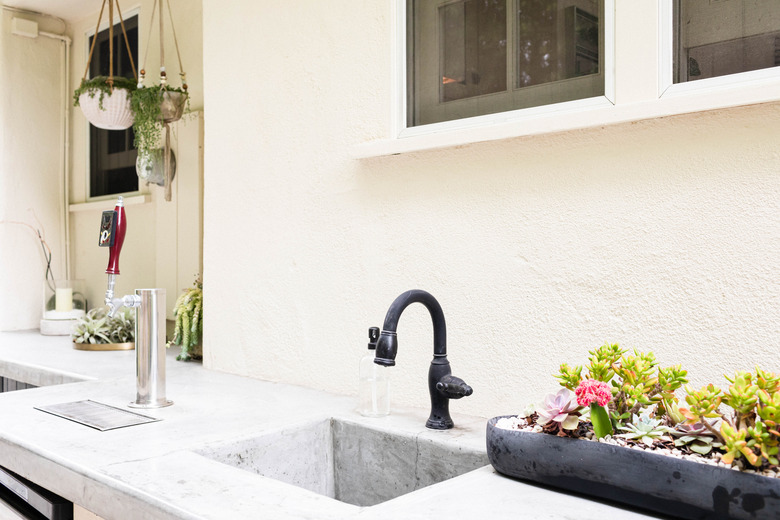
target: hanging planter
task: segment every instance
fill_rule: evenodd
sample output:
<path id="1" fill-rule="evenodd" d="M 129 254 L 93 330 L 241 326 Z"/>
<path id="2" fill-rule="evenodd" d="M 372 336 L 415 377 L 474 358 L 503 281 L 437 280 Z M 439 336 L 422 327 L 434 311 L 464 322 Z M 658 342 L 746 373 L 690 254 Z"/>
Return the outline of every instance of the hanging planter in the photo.
<path id="1" fill-rule="evenodd" d="M 134 114 L 131 107 L 131 96 L 135 88 L 135 81 L 119 77 L 113 79 L 113 87 L 107 83 L 108 78 L 103 75 L 89 80 L 83 80 L 80 87 L 74 92 L 74 105 L 79 106 L 88 121 L 98 128 L 109 130 L 123 130 L 132 126 L 134 121 Z"/>
<path id="2" fill-rule="evenodd" d="M 106 3 L 109 7 L 109 75 L 86 79 L 97 38 L 93 38 L 92 44 L 84 75 L 80 87 L 74 92 L 74 105 L 80 107 L 85 117 L 90 123 L 98 128 L 109 130 L 123 130 L 131 127 L 134 122 L 134 114 L 131 107 L 131 96 L 136 87 L 137 77 L 119 5 L 117 0 L 103 0 L 95 32 L 97 35 Z M 115 5 L 119 15 L 123 34 L 135 80 L 113 76 L 113 11 Z"/>
<path id="3" fill-rule="evenodd" d="M 134 126 L 135 146 L 138 151 L 138 159 L 136 163 L 136 171 L 140 178 L 144 179 L 143 167 L 158 161 L 156 155 L 161 147 L 164 177 L 162 184 L 165 189 L 164 197 L 167 202 L 171 200 L 171 187 L 174 167 L 170 142 L 170 124 L 176 122 L 182 117 L 188 98 L 186 78 L 180 55 L 169 1 L 168 10 L 178 60 L 182 84 L 181 88 L 172 87 L 168 84 L 165 63 L 163 9 L 165 0 L 159 0 L 160 79 L 160 84 L 144 87 L 145 69 L 141 67 L 138 88 L 133 92 L 131 105 L 135 116 Z M 157 12 L 158 0 L 154 1 L 151 18 L 152 23 Z M 151 40 L 151 25 L 144 59 L 145 63 L 148 50 L 148 44 Z M 161 139 L 164 129 L 165 139 Z"/>

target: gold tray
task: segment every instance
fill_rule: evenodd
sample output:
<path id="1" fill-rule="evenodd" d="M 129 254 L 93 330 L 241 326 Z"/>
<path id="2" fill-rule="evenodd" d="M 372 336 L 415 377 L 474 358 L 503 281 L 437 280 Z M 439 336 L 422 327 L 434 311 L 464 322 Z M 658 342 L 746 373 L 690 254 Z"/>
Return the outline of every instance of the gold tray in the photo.
<path id="1" fill-rule="evenodd" d="M 130 350 L 134 350 L 135 346 L 134 342 L 101 344 L 81 343 L 73 342 L 73 348 L 78 350 L 93 351 L 107 351 Z"/>

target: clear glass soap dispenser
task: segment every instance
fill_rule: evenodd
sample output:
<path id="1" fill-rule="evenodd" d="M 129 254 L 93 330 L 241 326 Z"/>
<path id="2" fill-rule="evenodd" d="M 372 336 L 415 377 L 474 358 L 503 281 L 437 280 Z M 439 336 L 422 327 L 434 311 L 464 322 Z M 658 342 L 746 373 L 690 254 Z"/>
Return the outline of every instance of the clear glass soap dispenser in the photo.
<path id="1" fill-rule="evenodd" d="M 379 327 L 370 327 L 369 334 L 368 353 L 361 359 L 359 369 L 359 397 L 358 410 L 360 414 L 370 417 L 381 417 L 389 414 L 389 372 L 387 367 L 374 363 L 376 344 L 379 337 Z"/>

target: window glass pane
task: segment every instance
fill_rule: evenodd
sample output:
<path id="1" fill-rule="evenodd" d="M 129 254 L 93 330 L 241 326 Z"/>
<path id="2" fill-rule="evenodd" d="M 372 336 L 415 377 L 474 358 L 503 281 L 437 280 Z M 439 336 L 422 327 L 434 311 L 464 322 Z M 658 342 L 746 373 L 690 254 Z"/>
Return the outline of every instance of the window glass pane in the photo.
<path id="1" fill-rule="evenodd" d="M 604 95 L 603 54 L 603 0 L 407 0 L 407 60 L 408 126 L 428 124 Z"/>
<path id="2" fill-rule="evenodd" d="M 567 79 L 599 72 L 599 28 L 596 2 L 560 2 L 556 0 L 517 0 L 517 87 L 525 87 Z"/>
<path id="3" fill-rule="evenodd" d="M 139 185 L 135 167 L 137 153 L 133 145 L 134 137 L 132 128 L 125 130 L 103 130 L 90 125 L 90 198 L 121 193 L 138 191 Z M 114 27 L 114 46 L 113 71 L 114 75 L 133 79 L 133 73 L 121 26 L 118 22 Z M 110 52 L 109 39 L 109 29 L 98 32 L 94 56 L 90 64 L 90 77 L 101 75 L 108 76 Z M 124 21 L 133 59 L 137 64 L 138 32 L 138 17 L 134 16 Z"/>
<path id="4" fill-rule="evenodd" d="M 780 0 L 675 0 L 674 47 L 674 82 L 679 83 L 768 68 L 780 65 Z"/>
<path id="5" fill-rule="evenodd" d="M 441 102 L 505 91 L 506 87 L 507 52 L 506 29 L 506 6 L 505 1 L 464 0 L 441 6 L 439 12 L 441 37 L 440 50 L 442 71 Z"/>

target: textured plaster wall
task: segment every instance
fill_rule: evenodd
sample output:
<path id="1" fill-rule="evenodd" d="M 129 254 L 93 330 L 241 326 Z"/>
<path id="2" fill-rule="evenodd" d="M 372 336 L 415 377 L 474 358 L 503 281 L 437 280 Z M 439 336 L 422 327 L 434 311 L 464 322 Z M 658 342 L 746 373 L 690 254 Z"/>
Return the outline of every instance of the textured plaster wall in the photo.
<path id="1" fill-rule="evenodd" d="M 204 0 L 204 90 L 210 109 L 205 132 L 204 252 L 206 305 L 205 363 L 209 368 L 348 394 L 356 393 L 358 361 L 365 351 L 367 327 L 381 324 L 390 302 L 411 287 L 428 290 L 441 302 L 447 319 L 449 355 L 454 372 L 475 387 L 474 396 L 452 403 L 452 410 L 486 416 L 515 412 L 557 387 L 552 375 L 561 362 L 583 363 L 589 350 L 607 341 L 654 352 L 664 365 L 683 363 L 695 385 L 756 364 L 780 372 L 780 173 L 780 104 L 761 105 L 606 127 L 365 160 L 349 158 L 352 145 L 388 135 L 390 107 L 390 3 L 369 1 L 220 2 Z M 426 374 L 432 351 L 431 322 L 422 306 L 414 305 L 400 318 L 397 366 L 392 369 L 393 405 L 427 406 Z M 639 95 L 623 90 L 623 100 Z"/>
<path id="2" fill-rule="evenodd" d="M 17 17 L 38 22 L 42 31 L 62 33 L 61 25 L 46 19 L 2 10 L 0 16 L 0 141 L 0 222 L 0 265 L 0 330 L 16 330 L 37 328 L 41 319 L 45 262 L 37 235 L 33 229 L 8 222 L 20 222 L 41 230 L 52 250 L 54 277 L 64 277 L 64 240 L 60 227 L 61 220 L 60 169 L 62 155 L 61 136 L 63 108 L 61 99 L 63 87 L 61 52 L 62 43 L 43 37 L 32 39 L 11 34 L 11 19 Z"/>

